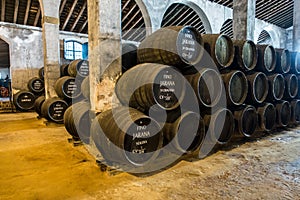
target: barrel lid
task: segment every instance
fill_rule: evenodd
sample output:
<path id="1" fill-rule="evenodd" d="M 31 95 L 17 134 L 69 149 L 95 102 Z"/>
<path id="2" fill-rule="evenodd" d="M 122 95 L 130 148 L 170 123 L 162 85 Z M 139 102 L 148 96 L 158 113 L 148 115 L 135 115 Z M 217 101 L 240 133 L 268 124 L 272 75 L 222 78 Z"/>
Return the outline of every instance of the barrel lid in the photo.
<path id="1" fill-rule="evenodd" d="M 254 42 L 250 40 L 246 40 L 243 45 L 242 54 L 242 59 L 244 66 L 247 70 L 252 70 L 256 67 L 257 61 L 257 50 L 256 46 Z"/>
<path id="2" fill-rule="evenodd" d="M 251 137 L 255 131 L 257 127 L 258 122 L 258 118 L 257 113 L 255 107 L 248 105 L 243 111 L 241 117 L 243 118 L 239 121 L 240 123 L 239 127 L 241 132 L 242 134 L 247 137 Z"/>
<path id="3" fill-rule="evenodd" d="M 218 63 L 220 65 L 223 67 L 229 67 L 232 63 L 234 59 L 234 49 L 233 42 L 230 37 L 224 34 L 220 34 L 216 40 L 214 48 L 215 50 L 215 56 Z"/>

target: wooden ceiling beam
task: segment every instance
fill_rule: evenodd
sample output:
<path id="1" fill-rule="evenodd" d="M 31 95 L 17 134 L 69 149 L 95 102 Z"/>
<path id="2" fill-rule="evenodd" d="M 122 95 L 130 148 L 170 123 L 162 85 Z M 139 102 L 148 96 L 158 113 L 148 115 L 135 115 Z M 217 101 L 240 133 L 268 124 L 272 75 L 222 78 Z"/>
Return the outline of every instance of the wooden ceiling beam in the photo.
<path id="1" fill-rule="evenodd" d="M 19 4 L 19 0 L 15 0 L 15 5 L 14 14 L 14 18 L 13 23 L 16 23 L 17 21 L 18 14 Z"/>
<path id="2" fill-rule="evenodd" d="M 5 21 L 5 0 L 2 0 L 2 4 L 1 15 L 1 21 Z"/>
<path id="3" fill-rule="evenodd" d="M 38 23 L 41 12 L 41 8 L 39 7 L 38 11 L 35 18 L 34 25 L 35 26 L 37 26 L 37 22 Z"/>
<path id="4" fill-rule="evenodd" d="M 27 23 L 28 18 L 29 14 L 30 7 L 31 3 L 31 0 L 27 0 L 27 5 L 25 15 L 23 24 L 26 25 Z"/>
<path id="5" fill-rule="evenodd" d="M 71 16 L 72 16 L 73 12 L 78 0 L 74 0 L 73 4 L 70 10 L 69 11 L 69 12 L 66 19 L 65 20 L 65 21 L 62 27 L 62 30 L 66 30 L 65 29 L 68 23 Z"/>
<path id="6" fill-rule="evenodd" d="M 60 10 L 59 13 L 61 16 L 61 12 L 62 13 L 67 0 L 63 0 L 61 4 Z"/>
<path id="7" fill-rule="evenodd" d="M 85 1 L 76 19 L 70 31 L 72 32 L 75 28 L 84 11 L 86 9 L 87 3 L 86 1 Z"/>
<path id="8" fill-rule="evenodd" d="M 88 20 L 86 20 L 80 29 L 79 32 L 80 33 L 83 31 L 86 26 L 88 22 Z"/>

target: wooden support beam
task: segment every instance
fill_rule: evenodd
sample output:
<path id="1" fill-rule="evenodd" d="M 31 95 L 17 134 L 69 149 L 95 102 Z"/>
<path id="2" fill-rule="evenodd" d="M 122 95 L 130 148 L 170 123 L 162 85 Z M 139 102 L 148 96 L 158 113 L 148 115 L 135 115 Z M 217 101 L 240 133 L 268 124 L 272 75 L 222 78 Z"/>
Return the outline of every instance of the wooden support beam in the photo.
<path id="1" fill-rule="evenodd" d="M 63 0 L 60 6 L 59 14 L 61 15 L 61 13 L 62 13 L 67 0 Z"/>
<path id="2" fill-rule="evenodd" d="M 30 7 L 31 3 L 31 0 L 27 0 L 27 4 L 26 11 L 23 24 L 26 25 L 27 23 L 28 18 L 29 14 Z"/>
<path id="3" fill-rule="evenodd" d="M 2 4 L 1 15 L 1 21 L 5 21 L 5 0 L 2 0 Z"/>
<path id="4" fill-rule="evenodd" d="M 15 0 L 15 5 L 14 14 L 14 18 L 13 23 L 16 23 L 17 22 L 18 12 L 19 4 L 19 0 Z"/>
<path id="5" fill-rule="evenodd" d="M 37 26 L 37 22 L 38 23 L 41 12 L 41 8 L 39 7 L 38 11 L 35 18 L 34 25 L 35 26 Z"/>
<path id="6" fill-rule="evenodd" d="M 77 24 L 83 13 L 87 6 L 87 2 L 85 1 L 76 19 L 70 31 L 72 32 L 75 28 Z"/>
<path id="7" fill-rule="evenodd" d="M 69 21 L 70 17 L 72 16 L 73 12 L 78 0 L 74 0 L 73 4 L 70 10 L 64 23 L 62 27 L 62 30 L 64 30 Z"/>
<path id="8" fill-rule="evenodd" d="M 86 20 L 82 26 L 79 31 L 80 34 L 86 26 L 88 22 L 88 20 Z"/>

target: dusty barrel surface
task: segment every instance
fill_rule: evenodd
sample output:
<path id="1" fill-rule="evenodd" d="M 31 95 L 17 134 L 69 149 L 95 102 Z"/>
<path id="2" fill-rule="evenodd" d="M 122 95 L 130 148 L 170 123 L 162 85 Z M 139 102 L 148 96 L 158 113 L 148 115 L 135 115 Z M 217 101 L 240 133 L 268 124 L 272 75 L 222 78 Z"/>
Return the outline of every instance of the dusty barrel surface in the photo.
<path id="1" fill-rule="evenodd" d="M 88 76 L 89 74 L 89 62 L 86 60 L 77 59 L 69 63 L 68 70 L 68 74 L 73 77 L 84 78 Z"/>
<path id="2" fill-rule="evenodd" d="M 136 171 L 138 167 L 146 167 L 151 165 L 157 157 L 163 144 L 163 137 L 160 125 L 153 119 L 134 109 L 126 107 L 120 107 L 100 113 L 93 121 L 91 128 L 91 139 L 108 164 L 112 164 L 115 163 L 120 166 L 123 170 L 132 171 L 132 170 Z"/>
<path id="3" fill-rule="evenodd" d="M 233 40 L 233 42 L 235 50 L 234 65 L 240 69 L 244 71 L 248 71 L 252 70 L 256 67 L 257 61 L 257 57 L 258 55 L 256 46 L 254 42 L 249 40 Z"/>
<path id="4" fill-rule="evenodd" d="M 284 95 L 285 87 L 285 80 L 283 75 L 279 74 L 274 74 L 269 76 L 268 75 L 269 85 L 269 90 L 267 99 L 269 102 L 278 101 L 282 99 Z"/>
<path id="5" fill-rule="evenodd" d="M 85 77 L 87 78 L 84 78 L 81 84 L 81 92 L 84 98 L 85 97 L 86 99 L 90 99 L 90 86 L 89 77 Z"/>
<path id="6" fill-rule="evenodd" d="M 77 103 L 76 103 L 71 106 L 65 111 L 64 116 L 64 123 L 65 127 L 68 132 L 73 138 L 83 140 L 81 141 L 87 142 L 89 141 L 91 122 L 91 121 L 89 113 L 90 109 L 90 105 L 88 102 L 82 101 Z"/>
<path id="7" fill-rule="evenodd" d="M 203 121 L 199 114 L 193 112 L 187 111 L 180 116 L 175 122 L 171 123 L 165 123 L 162 130 L 164 138 L 164 145 L 167 145 L 169 150 L 176 153 L 182 154 L 186 153 L 190 153 L 196 150 L 202 143 L 205 136 L 205 126 Z"/>
<path id="8" fill-rule="evenodd" d="M 295 98 L 298 94 L 298 79 L 296 75 L 294 74 L 286 74 L 284 75 L 285 81 L 285 90 L 284 95 L 285 99 L 291 99 Z"/>
<path id="9" fill-rule="evenodd" d="M 234 53 L 235 55 L 234 49 L 233 42 L 229 36 L 221 34 L 202 34 L 202 36 L 204 43 L 205 50 L 208 52 L 219 68 L 224 68 L 228 67 L 233 63 L 234 59 Z"/>
<path id="10" fill-rule="evenodd" d="M 176 67 L 180 69 L 184 69 L 196 64 L 201 60 L 204 50 L 202 46 L 203 42 L 202 38 L 198 31 L 194 28 L 190 26 L 170 26 L 159 29 L 142 41 L 137 51 L 138 61 L 141 63 L 158 63 L 172 66 Z"/>
<path id="11" fill-rule="evenodd" d="M 295 73 L 296 74 L 300 74 L 300 52 L 291 52 L 291 72 Z"/>
<path id="12" fill-rule="evenodd" d="M 166 110 L 173 110 L 179 106 L 183 98 L 185 93 L 186 81 L 183 75 L 174 68 L 166 65 L 150 63 L 144 63 L 132 68 L 124 73 L 117 82 L 115 88 L 116 94 L 121 103 L 124 105 L 136 108 L 142 111 L 146 111 L 155 104 Z"/>
<path id="13" fill-rule="evenodd" d="M 214 114 L 205 115 L 203 119 L 207 130 L 207 134 L 209 135 L 209 141 L 210 145 L 223 145 L 228 143 L 231 139 L 235 129 L 235 125 L 234 118 L 232 113 L 229 109 L 223 108 L 222 108 L 213 113 Z"/>
<path id="14" fill-rule="evenodd" d="M 19 92 L 13 95 L 13 102 L 16 108 L 21 111 L 28 111 L 34 108 L 34 104 L 36 97 L 32 92 L 28 91 L 19 91 Z"/>
<path id="15" fill-rule="evenodd" d="M 122 46 L 122 71 L 123 73 L 129 69 L 137 65 L 138 64 L 137 53 L 137 46 L 135 44 L 129 43 L 123 43 Z"/>
<path id="16" fill-rule="evenodd" d="M 38 94 L 43 93 L 45 89 L 44 85 L 44 81 L 40 78 L 36 77 L 33 78 L 28 81 L 28 82 L 27 86 L 29 90 L 30 91 L 36 94 Z"/>
<path id="17" fill-rule="evenodd" d="M 42 104 L 43 104 L 45 100 L 45 96 L 41 96 L 37 98 L 34 103 L 34 110 L 35 110 L 38 115 L 39 113 L 39 116 L 42 116 Z"/>
<path id="18" fill-rule="evenodd" d="M 241 108 L 235 110 L 233 113 L 236 125 L 235 133 L 234 137 L 237 138 L 245 137 L 248 138 L 252 137 L 255 132 L 256 129 L 258 124 L 258 118 L 256 108 L 250 105 L 245 105 L 247 106 L 241 106 Z"/>
<path id="19" fill-rule="evenodd" d="M 235 70 L 227 73 L 223 73 L 222 76 L 226 92 L 228 106 L 235 106 L 242 105 L 245 101 L 247 97 L 248 89 L 248 83 L 247 79 L 245 75 L 242 71 Z"/>
<path id="20" fill-rule="evenodd" d="M 65 112 L 68 107 L 68 104 L 63 100 L 59 98 L 56 97 L 52 98 L 46 99 L 42 106 L 41 111 L 42 109 L 42 116 L 51 121 L 58 123 L 63 123 L 63 119 L 64 115 Z"/>
<path id="21" fill-rule="evenodd" d="M 258 60 L 257 65 L 255 69 L 266 73 L 269 73 L 274 71 L 276 66 L 276 53 L 274 47 L 271 45 L 257 45 L 258 53 Z"/>
<path id="22" fill-rule="evenodd" d="M 60 98 L 73 99 L 78 98 L 81 94 L 81 83 L 78 79 L 77 81 L 76 78 L 68 76 L 66 76 L 59 78 L 55 83 L 55 87 L 54 87 L 57 94 Z"/>
<path id="23" fill-rule="evenodd" d="M 276 110 L 274 105 L 270 103 L 266 103 L 265 105 L 258 107 L 257 106 L 258 122 L 257 131 L 269 131 L 273 129 L 276 124 Z"/>
<path id="24" fill-rule="evenodd" d="M 300 100 L 296 99 L 298 100 L 293 100 L 291 103 L 291 123 L 295 124 L 299 124 L 300 122 Z"/>
<path id="25" fill-rule="evenodd" d="M 40 79 L 44 80 L 44 67 L 43 67 L 39 69 L 38 74 Z"/>
<path id="26" fill-rule="evenodd" d="M 213 69 L 207 68 L 203 69 L 196 73 L 192 75 L 187 75 L 185 76 L 187 80 L 188 81 L 195 92 L 195 93 L 198 98 L 200 104 L 206 107 L 212 107 L 216 105 L 220 101 L 221 95 L 223 91 L 222 87 L 223 81 L 222 83 L 222 78 L 219 73 Z"/>
<path id="27" fill-rule="evenodd" d="M 276 53 L 276 58 L 277 58 L 276 62 L 276 66 L 275 71 L 278 73 L 283 73 L 281 74 L 289 73 L 289 72 L 291 68 L 291 57 L 290 52 L 286 49 L 275 49 Z"/>
<path id="28" fill-rule="evenodd" d="M 275 105 L 276 109 L 276 123 L 277 127 L 285 127 L 289 124 L 291 117 L 291 104 L 287 101 L 281 101 Z"/>
<path id="29" fill-rule="evenodd" d="M 60 66 L 60 75 L 61 77 L 66 76 L 70 76 L 70 74 L 68 72 L 69 64 L 64 64 Z"/>
<path id="30" fill-rule="evenodd" d="M 263 103 L 266 99 L 268 95 L 269 85 L 267 76 L 264 73 L 260 72 L 256 72 L 247 75 L 248 85 L 248 93 L 246 101 L 246 103 L 250 104 L 256 104 Z"/>

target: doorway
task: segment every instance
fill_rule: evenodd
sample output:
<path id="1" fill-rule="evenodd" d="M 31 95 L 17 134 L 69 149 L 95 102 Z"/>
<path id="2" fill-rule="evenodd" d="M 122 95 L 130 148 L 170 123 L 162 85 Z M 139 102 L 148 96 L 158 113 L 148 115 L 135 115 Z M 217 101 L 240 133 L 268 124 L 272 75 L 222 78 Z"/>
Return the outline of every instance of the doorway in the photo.
<path id="1" fill-rule="evenodd" d="M 9 48 L 9 44 L 3 40 L 1 38 L 0 41 L 0 100 L 1 102 L 10 100 L 11 88 L 11 78 L 10 63 Z"/>

